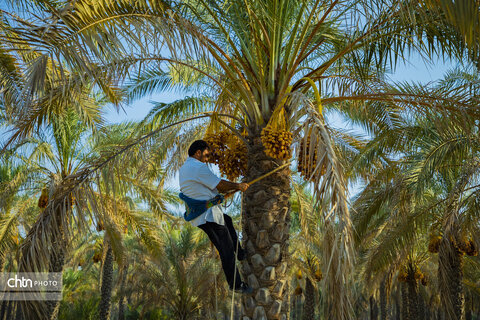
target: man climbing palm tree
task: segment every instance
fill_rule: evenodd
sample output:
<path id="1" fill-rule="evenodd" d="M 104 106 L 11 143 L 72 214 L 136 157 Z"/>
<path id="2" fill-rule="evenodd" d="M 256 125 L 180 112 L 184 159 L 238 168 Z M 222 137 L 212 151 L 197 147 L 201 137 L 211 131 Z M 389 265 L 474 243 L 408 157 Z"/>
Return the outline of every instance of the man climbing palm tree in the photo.
<path id="1" fill-rule="evenodd" d="M 223 270 L 227 279 L 228 284 L 231 289 L 241 293 L 250 293 L 254 290 L 242 281 L 239 273 L 235 266 L 235 255 L 239 261 L 245 259 L 245 252 L 238 242 L 237 235 L 233 225 L 231 217 L 223 213 L 220 203 L 223 201 L 223 196 L 219 194 L 238 190 L 244 192 L 250 186 L 246 183 L 236 183 L 221 179 L 210 170 L 206 164 L 208 160 L 210 150 L 208 144 L 202 140 L 196 140 L 190 146 L 188 152 L 189 156 L 179 171 L 180 198 L 185 201 L 186 207 L 185 219 L 205 232 L 218 251 L 220 256 Z M 237 247 L 239 252 L 235 252 Z"/>

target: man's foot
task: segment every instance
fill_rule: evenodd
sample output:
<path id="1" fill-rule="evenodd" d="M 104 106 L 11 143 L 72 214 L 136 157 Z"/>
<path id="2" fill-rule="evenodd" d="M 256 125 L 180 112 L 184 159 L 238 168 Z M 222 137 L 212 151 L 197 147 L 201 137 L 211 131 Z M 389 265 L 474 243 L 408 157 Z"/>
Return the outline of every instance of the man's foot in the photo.
<path id="1" fill-rule="evenodd" d="M 253 290 L 249 285 L 244 282 L 241 282 L 239 286 L 234 290 L 237 293 L 246 294 L 250 294 L 254 291 Z"/>
<path id="2" fill-rule="evenodd" d="M 246 258 L 246 253 L 244 249 L 240 247 L 241 248 L 238 248 L 237 256 L 237 260 L 240 261 L 245 260 Z"/>

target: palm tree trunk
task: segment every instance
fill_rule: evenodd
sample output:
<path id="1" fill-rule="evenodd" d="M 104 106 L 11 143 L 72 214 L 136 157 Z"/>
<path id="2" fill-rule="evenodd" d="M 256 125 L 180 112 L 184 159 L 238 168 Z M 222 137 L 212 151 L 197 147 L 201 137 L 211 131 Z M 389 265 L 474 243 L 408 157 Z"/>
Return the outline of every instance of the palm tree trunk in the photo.
<path id="1" fill-rule="evenodd" d="M 408 290 L 407 283 L 401 283 L 401 292 L 402 300 L 401 319 L 404 320 L 411 320 L 410 316 L 409 303 L 408 294 Z"/>
<path id="2" fill-rule="evenodd" d="M 67 248 L 66 240 L 62 216 L 62 209 L 58 207 L 55 211 L 55 218 L 58 230 L 52 234 L 52 250 L 50 253 L 49 272 L 63 272 L 63 268 L 65 261 L 65 255 Z M 54 300 L 46 302 L 47 308 L 48 319 L 53 320 L 57 319 L 58 314 L 60 306 L 60 301 Z"/>
<path id="3" fill-rule="evenodd" d="M 315 290 L 311 280 L 309 277 L 306 277 L 305 297 L 305 301 L 303 315 L 303 320 L 314 320 L 315 318 Z"/>
<path id="4" fill-rule="evenodd" d="M 107 237 L 105 237 L 104 242 L 107 248 L 105 256 L 102 267 L 101 290 L 101 299 L 99 305 L 99 320 L 108 320 L 110 315 L 111 297 L 112 290 L 113 286 L 113 256 L 112 249 Z"/>
<path id="5" fill-rule="evenodd" d="M 377 304 L 373 296 L 374 295 L 371 295 L 369 300 L 370 306 L 370 320 L 377 320 L 378 318 L 378 309 Z"/>
<path id="6" fill-rule="evenodd" d="M 422 295 L 419 293 L 417 297 L 418 302 L 419 318 L 421 320 L 425 320 L 427 316 L 426 311 L 427 308 L 426 307 L 425 301 Z"/>
<path id="7" fill-rule="evenodd" d="M 243 296 L 244 309 L 248 318 L 253 319 L 286 319 L 288 312 L 285 302 L 288 265 L 288 246 L 290 222 L 290 180 L 291 176 L 290 169 L 287 167 L 251 185 L 243 196 L 243 212 L 242 212 L 244 243 L 247 253 L 247 259 L 243 262 L 242 271 L 244 279 L 255 290 L 251 296 Z M 285 162 L 273 159 L 265 155 L 259 135 L 249 139 L 248 166 L 246 177 L 246 181 L 250 181 L 267 173 Z"/>
<path id="8" fill-rule="evenodd" d="M 415 278 L 415 269 L 411 264 L 408 269 L 407 276 L 407 280 L 408 292 L 407 290 L 408 300 L 409 320 L 420 320 L 419 314 L 418 297 L 418 284 Z"/>
<path id="9" fill-rule="evenodd" d="M 395 297 L 395 320 L 401 320 L 401 306 L 399 294 L 398 290 L 396 290 Z"/>
<path id="10" fill-rule="evenodd" d="M 387 300 L 385 286 L 385 280 L 383 280 L 380 285 L 380 319 L 382 320 L 386 320 L 388 319 L 387 308 Z"/>
<path id="11" fill-rule="evenodd" d="M 430 306 L 428 306 L 427 308 L 426 306 L 425 315 L 425 320 L 430 320 L 432 317 L 432 311 Z"/>
<path id="12" fill-rule="evenodd" d="M 439 253 L 439 267 L 438 271 L 439 277 L 441 306 L 443 306 L 446 320 L 464 320 L 464 301 L 462 281 L 463 281 L 463 273 L 462 269 L 463 265 L 463 255 L 456 244 L 448 239 L 456 239 L 455 235 L 449 233 L 451 236 L 444 236 L 440 244 Z"/>
<path id="13" fill-rule="evenodd" d="M 119 310 L 118 320 L 125 320 L 124 308 L 125 306 L 125 295 L 124 293 L 126 280 L 128 272 L 128 264 L 124 264 L 126 265 L 122 268 L 122 273 L 120 283 L 120 294 L 118 310 Z"/>
<path id="14" fill-rule="evenodd" d="M 466 296 L 465 301 L 465 320 L 472 320 L 473 318 L 472 311 L 473 303 L 473 299 L 471 295 L 469 295 L 468 299 Z"/>
<path id="15" fill-rule="evenodd" d="M 1 302 L 0 309 L 0 320 L 4 320 L 4 318 L 6 310 L 7 302 L 9 301 L 5 300 Z"/>
<path id="16" fill-rule="evenodd" d="M 19 309 L 19 305 L 17 305 L 16 311 L 15 320 L 22 320 L 24 319 L 20 308 Z"/>
<path id="17" fill-rule="evenodd" d="M 472 313 L 470 309 L 469 309 L 467 310 L 466 311 L 465 316 L 465 320 L 472 320 Z"/>

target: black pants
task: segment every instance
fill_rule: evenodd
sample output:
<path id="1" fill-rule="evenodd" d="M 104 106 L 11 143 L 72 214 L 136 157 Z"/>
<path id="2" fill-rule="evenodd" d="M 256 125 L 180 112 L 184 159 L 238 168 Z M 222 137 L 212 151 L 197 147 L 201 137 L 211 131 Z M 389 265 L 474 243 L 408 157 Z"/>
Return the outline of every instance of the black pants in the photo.
<path id="1" fill-rule="evenodd" d="M 207 222 L 204 224 L 197 226 L 205 232 L 218 251 L 220 256 L 222 267 L 226 277 L 229 287 L 233 288 L 235 280 L 235 286 L 237 289 L 242 281 L 237 267 L 236 273 L 235 270 L 235 251 L 238 240 L 236 232 L 233 225 L 231 217 L 225 214 L 224 215 L 225 226 L 212 222 Z M 239 251 L 243 250 L 238 242 L 238 247 Z"/>

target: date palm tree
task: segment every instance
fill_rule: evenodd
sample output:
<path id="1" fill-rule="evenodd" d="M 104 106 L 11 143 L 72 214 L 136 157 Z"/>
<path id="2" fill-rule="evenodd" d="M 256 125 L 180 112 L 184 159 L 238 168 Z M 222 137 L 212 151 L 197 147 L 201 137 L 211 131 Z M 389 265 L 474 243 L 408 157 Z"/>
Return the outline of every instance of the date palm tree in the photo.
<path id="1" fill-rule="evenodd" d="M 366 274 L 376 274 L 375 270 L 400 263 L 402 254 L 408 253 L 414 248 L 421 248 L 425 252 L 428 232 L 432 238 L 440 237 L 438 264 L 438 285 L 442 310 L 448 319 L 461 319 L 463 315 L 463 255 L 462 246 L 468 238 L 478 234 L 478 222 L 473 222 L 471 197 L 476 193 L 478 187 L 475 183 L 478 170 L 476 157 L 478 132 L 473 119 L 457 112 L 436 112 L 432 111 L 424 116 L 411 117 L 398 115 L 395 125 L 380 131 L 372 140 L 359 158 L 372 159 L 372 153 L 380 152 L 381 156 L 386 161 L 356 201 L 356 206 L 359 213 L 355 222 L 357 233 L 360 239 L 366 240 L 380 237 L 380 241 L 369 249 L 371 253 L 366 266 Z M 451 72 L 436 86 L 438 90 L 464 86 L 463 94 L 468 96 L 474 108 L 476 101 L 476 73 L 456 70 Z M 401 155 L 400 159 L 389 159 L 389 153 Z M 411 290 L 404 296 L 409 298 Z M 469 88 L 471 82 L 473 87 Z"/>
<path id="2" fill-rule="evenodd" d="M 83 145 L 88 141 L 81 136 L 89 130 L 72 109 L 61 116 L 51 119 L 51 124 L 35 138 L 24 139 L 18 149 L 30 157 L 20 157 L 33 187 L 42 189 L 46 184 L 50 185 L 50 201 L 46 208 L 36 217 L 32 227 L 26 228 L 28 234 L 21 248 L 22 255 L 18 264 L 18 271 L 46 270 L 62 272 L 68 248 L 67 244 L 73 237 L 72 230 L 88 231 L 89 223 L 85 220 L 89 217 L 103 223 L 109 238 L 114 239 L 110 246 L 120 261 L 122 256 L 121 231 L 126 223 L 136 230 L 141 237 L 155 246 L 149 234 L 153 226 L 142 217 L 134 214 L 125 201 L 126 190 L 146 202 L 157 215 L 166 213 L 161 194 L 169 193 L 159 191 L 155 183 L 160 175 L 157 165 L 140 161 L 133 157 L 123 162 L 125 166 L 120 175 L 116 175 L 122 182 L 117 181 L 113 187 L 108 167 L 101 170 L 95 184 L 89 183 L 89 189 L 69 189 L 67 198 L 61 185 L 71 183 L 67 177 L 82 169 L 82 166 L 90 167 L 89 159 L 94 156 L 95 162 L 104 150 L 117 146 L 127 139 L 126 132 L 135 132 L 136 125 L 118 126 L 116 132 L 123 132 L 123 138 L 115 142 L 115 130 L 104 129 L 103 134 L 108 137 L 108 141 L 99 134 L 90 149 Z M 44 304 L 40 302 L 22 303 L 21 311 L 26 318 L 53 318 L 58 311 L 59 304 L 55 301 Z M 23 182 L 27 178 L 17 179 L 6 186 L 11 188 L 13 183 Z M 52 217 L 53 212 L 56 219 L 61 219 L 62 223 L 58 225 Z M 55 192 L 60 193 L 60 203 L 56 202 Z M 162 152 L 157 151 L 147 156 L 152 158 Z M 51 238 L 41 236 L 45 234 L 58 236 Z M 33 146 L 34 152 L 29 153 L 28 146 Z M 52 139 L 48 138 L 44 133 L 52 133 Z M 101 197 L 94 188 L 99 188 L 102 193 Z M 140 166 L 143 170 L 133 169 L 136 165 Z M 152 150 L 156 150 L 159 145 L 152 145 Z M 48 244 L 52 246 L 50 251 L 45 249 Z"/>
<path id="3" fill-rule="evenodd" d="M 79 79 L 92 79 L 114 101 L 115 93 L 108 84 L 122 79 L 134 71 L 140 71 L 141 76 L 167 72 L 170 78 L 193 84 L 213 98 L 214 104 L 203 114 L 233 130 L 246 145 L 248 162 L 244 180 L 250 181 L 286 163 L 285 159 L 267 155 L 261 137 L 263 129 L 268 126 L 294 132 L 294 140 L 310 144 L 318 160 L 309 162 L 310 179 L 313 183 L 316 199 L 329 198 L 331 202 L 325 218 L 325 255 L 331 257 L 325 271 L 327 296 L 328 316 L 333 319 L 351 319 L 352 302 L 349 296 L 353 263 L 352 227 L 348 208 L 344 173 L 333 146 L 333 132 L 327 125 L 324 109 L 350 108 L 350 113 L 366 112 L 377 103 L 404 108 L 435 108 L 452 98 L 463 106 L 461 98 L 432 91 L 412 92 L 388 83 L 383 75 L 385 66 L 392 64 L 408 50 L 422 49 L 427 53 L 464 54 L 463 46 L 456 41 L 456 33 L 439 33 L 438 23 L 441 12 L 426 7 L 419 1 L 398 2 L 281 0 L 277 1 L 129 1 L 85 1 L 61 2 L 38 1 L 39 18 L 34 22 L 10 15 L 3 27 L 3 40 L 22 46 L 34 46 L 41 54 L 29 68 L 32 81 L 45 79 L 44 67 L 52 56 L 62 57 L 70 68 L 79 72 Z M 243 297 L 244 309 L 249 318 L 281 319 L 286 317 L 285 289 L 288 266 L 290 168 L 283 169 L 251 186 L 244 195 L 242 213 L 244 242 L 247 249 L 247 259 L 242 268 L 245 277 L 260 284 L 251 296 Z M 164 123 L 171 123 L 191 109 L 164 108 Z M 31 125 L 41 119 L 24 108 L 22 119 Z M 161 83 L 149 82 L 151 90 L 161 87 Z M 25 127 L 16 136 L 31 130 Z M 121 153 L 114 153 L 109 159 L 118 157 Z M 22 106 L 28 106 L 28 100 L 24 100 Z M 37 85 L 30 85 L 34 93 Z"/>

